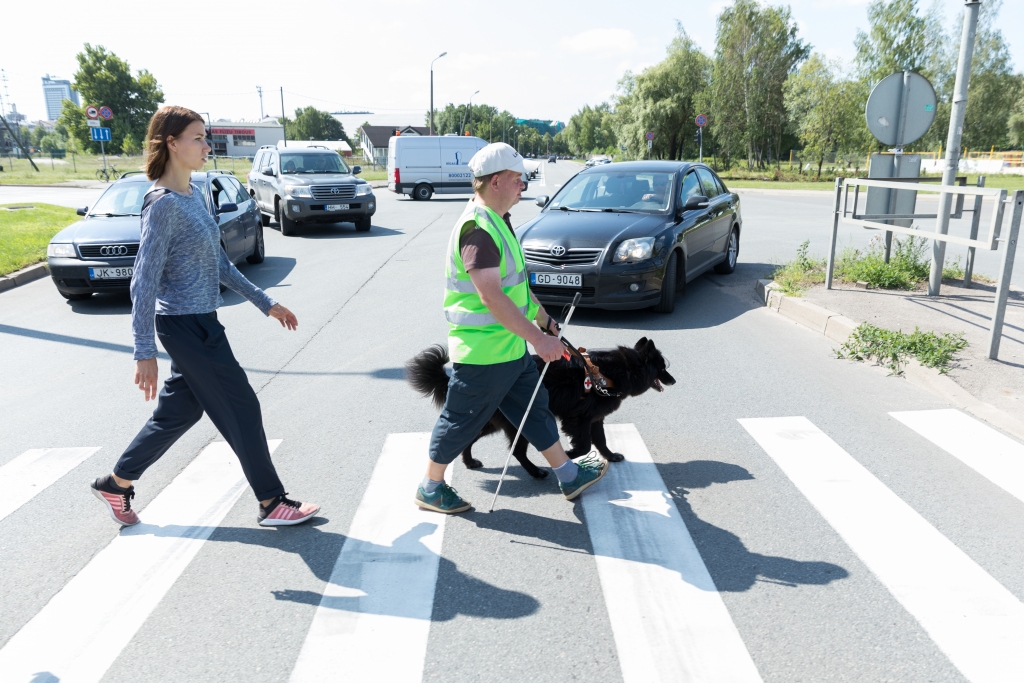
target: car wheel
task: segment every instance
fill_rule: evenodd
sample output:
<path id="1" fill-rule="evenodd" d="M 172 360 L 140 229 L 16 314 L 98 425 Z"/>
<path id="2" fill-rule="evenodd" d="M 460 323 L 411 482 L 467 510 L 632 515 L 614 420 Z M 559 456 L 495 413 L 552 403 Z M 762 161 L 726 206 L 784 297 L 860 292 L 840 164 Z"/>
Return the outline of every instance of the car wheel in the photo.
<path id="1" fill-rule="evenodd" d="M 256 226 L 254 252 L 246 258 L 247 262 L 251 264 L 257 264 L 262 263 L 265 259 L 265 247 L 263 226 L 259 224 Z"/>
<path id="2" fill-rule="evenodd" d="M 661 296 L 660 301 L 653 307 L 656 312 L 667 314 L 674 311 L 676 293 L 677 287 L 678 254 L 673 252 L 666 267 L 662 281 Z"/>
<path id="3" fill-rule="evenodd" d="M 293 236 L 297 233 L 298 223 L 288 218 L 283 212 L 279 210 L 279 220 L 281 235 L 284 236 Z"/>
<path id="4" fill-rule="evenodd" d="M 74 293 L 58 290 L 61 296 L 67 300 L 72 301 L 78 301 L 88 299 L 90 298 L 92 294 L 91 292 L 79 293 Z"/>
<path id="5" fill-rule="evenodd" d="M 362 232 L 366 232 L 370 230 L 372 226 L 372 222 L 371 217 L 368 216 L 357 221 L 355 223 L 356 230 Z"/>
<path id="6" fill-rule="evenodd" d="M 739 245 L 739 236 L 738 231 L 735 227 L 729 237 L 726 252 L 726 260 L 714 267 L 715 272 L 719 274 L 731 274 L 735 269 L 738 257 Z"/>
<path id="7" fill-rule="evenodd" d="M 416 200 L 421 200 L 425 201 L 430 199 L 433 193 L 432 189 L 427 183 L 422 183 L 416 186 L 413 191 L 413 198 Z"/>

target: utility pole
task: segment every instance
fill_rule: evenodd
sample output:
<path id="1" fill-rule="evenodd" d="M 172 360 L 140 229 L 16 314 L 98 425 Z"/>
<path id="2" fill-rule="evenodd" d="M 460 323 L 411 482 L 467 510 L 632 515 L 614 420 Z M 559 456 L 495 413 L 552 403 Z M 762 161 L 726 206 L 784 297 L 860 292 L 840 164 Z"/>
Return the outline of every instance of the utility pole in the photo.
<path id="1" fill-rule="evenodd" d="M 3 124 L 25 156 L 30 162 L 33 168 L 39 173 L 39 169 L 22 143 L 20 137 L 16 136 L 10 127 L 5 117 L 0 114 L 0 120 Z"/>
<path id="2" fill-rule="evenodd" d="M 432 137 L 434 133 L 434 114 L 433 91 L 433 64 L 439 59 L 447 55 L 447 51 L 443 52 L 431 62 L 430 67 L 430 110 L 429 114 L 430 116 L 429 133 Z"/>
<path id="3" fill-rule="evenodd" d="M 280 93 L 282 114 L 283 140 L 284 146 L 287 147 L 287 142 L 286 119 L 285 110 L 283 96 L 283 85 L 280 89 Z"/>
<path id="4" fill-rule="evenodd" d="M 942 186 L 954 186 L 957 172 L 967 101 L 968 86 L 980 5 L 980 0 L 966 0 L 965 4 L 964 21 L 949 124 L 947 143 L 946 163 L 942 179 Z M 933 253 L 928 290 L 928 296 L 939 296 L 945 256 L 945 241 L 933 240 Z M 943 235 L 948 233 L 951 203 L 953 195 L 940 192 L 936 232 Z"/>
<path id="5" fill-rule="evenodd" d="M 264 119 L 263 95 L 262 87 L 257 84 L 256 89 L 259 95 L 261 115 L 260 120 Z"/>
<path id="6" fill-rule="evenodd" d="M 472 117 L 471 104 L 473 96 L 481 91 L 477 90 L 469 97 L 468 111 L 469 119 L 470 135 L 472 135 Z M 464 135 L 465 132 L 466 116 L 464 114 L 461 128 L 459 132 L 460 135 Z"/>

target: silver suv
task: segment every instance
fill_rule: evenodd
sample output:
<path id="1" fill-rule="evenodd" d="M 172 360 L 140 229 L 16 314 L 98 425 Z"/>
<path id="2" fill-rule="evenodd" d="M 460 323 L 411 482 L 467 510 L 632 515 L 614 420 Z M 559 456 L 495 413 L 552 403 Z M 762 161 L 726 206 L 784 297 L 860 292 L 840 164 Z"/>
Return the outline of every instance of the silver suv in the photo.
<path id="1" fill-rule="evenodd" d="M 370 231 L 371 219 L 376 209 L 376 199 L 368 182 L 354 177 L 362 171 L 359 165 L 349 167 L 337 153 L 325 147 L 287 148 L 264 146 L 257 153 L 247 179 L 247 189 L 261 211 L 264 226 L 269 226 L 271 219 L 278 221 L 283 236 L 294 235 L 302 223 L 324 223 L 353 222 L 358 231 Z"/>

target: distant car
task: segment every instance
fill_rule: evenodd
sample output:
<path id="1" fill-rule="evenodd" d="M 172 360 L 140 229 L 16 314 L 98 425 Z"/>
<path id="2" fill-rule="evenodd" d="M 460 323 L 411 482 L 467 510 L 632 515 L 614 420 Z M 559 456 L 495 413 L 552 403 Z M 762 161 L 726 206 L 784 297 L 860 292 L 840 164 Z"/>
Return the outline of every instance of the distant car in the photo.
<path id="1" fill-rule="evenodd" d="M 557 156 L 555 155 L 549 155 L 547 161 L 550 163 L 556 163 L 557 161 Z"/>
<path id="2" fill-rule="evenodd" d="M 140 217 L 144 196 L 153 183 L 145 175 L 129 173 L 113 183 L 92 206 L 78 209 L 78 214 L 84 218 L 59 232 L 50 241 L 46 252 L 50 275 L 60 294 L 68 300 L 83 300 L 98 292 L 113 293 L 128 293 L 141 237 Z M 191 181 L 201 192 L 207 208 L 220 226 L 222 247 L 233 262 L 261 263 L 266 258 L 263 231 L 257 206 L 234 176 L 220 171 L 192 173 Z"/>
<path id="3" fill-rule="evenodd" d="M 354 222 L 357 231 L 369 231 L 376 208 L 376 200 L 369 182 L 354 177 L 362 171 L 360 166 L 349 167 L 336 152 L 325 147 L 283 148 L 264 146 L 258 150 L 247 178 L 247 189 L 262 213 L 263 226 L 268 226 L 272 218 L 278 221 L 282 236 L 295 235 L 301 224 L 320 223 Z"/>
<path id="4" fill-rule="evenodd" d="M 665 314 L 674 310 L 676 294 L 689 282 L 711 268 L 723 275 L 734 271 L 738 257 L 741 223 L 739 196 L 728 191 L 713 171 L 701 164 L 661 161 L 643 161 L 594 166 L 575 175 L 552 197 L 538 196 L 536 202 L 543 207 L 538 215 L 515 231 L 525 254 L 531 292 L 552 311 L 572 301 L 576 292 L 581 292 L 580 306 L 610 309 L 632 309 L 652 307 Z"/>

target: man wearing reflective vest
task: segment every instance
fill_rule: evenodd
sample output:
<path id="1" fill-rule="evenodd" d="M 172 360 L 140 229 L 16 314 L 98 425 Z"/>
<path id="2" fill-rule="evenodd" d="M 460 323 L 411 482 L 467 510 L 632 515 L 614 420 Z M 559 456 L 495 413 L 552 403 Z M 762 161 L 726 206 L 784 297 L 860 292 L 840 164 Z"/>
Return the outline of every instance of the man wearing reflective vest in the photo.
<path id="1" fill-rule="evenodd" d="M 516 237 L 502 218 L 521 198 L 524 165 L 521 157 L 509 144 L 492 143 L 478 151 L 469 162 L 475 193 L 453 229 L 447 248 L 444 309 L 449 325 L 449 354 L 454 364 L 445 404 L 431 435 L 427 473 L 416 493 L 415 503 L 423 508 L 447 514 L 463 512 L 472 506 L 444 481 L 445 468 L 468 446 L 498 409 L 511 423 L 519 426 L 540 375 L 525 345 L 529 342 L 543 361 L 553 362 L 562 356 L 563 347 L 556 337 L 559 326 L 530 293 L 524 255 Z M 546 389 L 541 386 L 523 429 L 523 437 L 540 451 L 556 474 L 562 492 L 570 501 L 603 477 L 609 463 L 597 454 L 570 461 L 561 445 L 555 419 L 549 409 Z"/>

